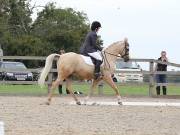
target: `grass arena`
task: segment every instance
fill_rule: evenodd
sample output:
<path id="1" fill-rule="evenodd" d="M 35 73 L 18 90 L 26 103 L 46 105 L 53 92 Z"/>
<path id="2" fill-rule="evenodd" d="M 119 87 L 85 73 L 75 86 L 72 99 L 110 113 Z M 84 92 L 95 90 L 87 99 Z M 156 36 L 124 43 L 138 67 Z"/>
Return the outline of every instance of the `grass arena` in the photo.
<path id="1" fill-rule="evenodd" d="M 73 104 L 73 100 L 71 96 L 58 96 L 54 97 L 50 106 L 45 105 L 44 103 L 48 98 L 45 96 L 4 96 L 0 96 L 0 121 L 4 122 L 5 135 L 133 135 L 131 134 L 138 135 L 180 135 L 180 105 L 179 107 L 180 99 L 151 98 L 145 96 L 137 97 L 123 97 L 123 101 L 124 105 L 117 105 L 105 104 L 108 103 L 115 103 L 117 99 L 113 96 L 95 96 L 91 98 L 88 105 L 83 105 L 79 106 Z M 147 103 L 143 105 L 129 105 L 125 103 Z M 85 97 L 79 95 L 80 101 L 83 101 Z M 156 103 L 156 105 L 145 105 L 148 103 Z M 95 102 L 100 104 L 92 105 L 89 104 Z M 160 103 L 167 103 L 165 104 L 158 104 Z M 99 103 L 104 103 L 103 105 Z"/>

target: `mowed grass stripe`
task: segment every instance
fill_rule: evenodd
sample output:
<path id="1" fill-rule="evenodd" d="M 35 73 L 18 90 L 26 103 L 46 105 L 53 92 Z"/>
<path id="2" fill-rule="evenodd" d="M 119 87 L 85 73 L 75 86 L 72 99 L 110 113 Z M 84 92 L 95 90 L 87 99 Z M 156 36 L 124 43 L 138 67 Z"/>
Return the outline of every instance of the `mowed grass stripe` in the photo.
<path id="1" fill-rule="evenodd" d="M 0 94 L 28 94 L 41 95 L 47 94 L 47 87 L 41 88 L 37 85 L 13 85 L 1 84 L 0 87 Z M 127 85 L 125 86 L 118 86 L 119 91 L 121 94 L 122 95 L 144 95 L 144 96 L 148 95 L 148 85 L 135 85 L 131 86 Z M 86 95 L 90 88 L 90 85 L 86 84 L 75 84 L 77 85 L 73 85 L 73 90 L 76 91 L 80 91 L 84 93 Z M 180 87 L 176 86 L 168 86 L 168 95 L 180 95 Z M 104 85 L 103 88 L 103 93 L 106 95 L 114 95 L 114 90 L 110 87 L 108 85 Z M 55 92 L 55 94 L 58 94 L 58 89 L 56 89 Z M 63 85 L 63 93 L 65 93 L 65 88 Z M 96 95 L 98 92 L 98 87 L 95 92 Z M 155 91 L 154 92 L 155 94 Z"/>

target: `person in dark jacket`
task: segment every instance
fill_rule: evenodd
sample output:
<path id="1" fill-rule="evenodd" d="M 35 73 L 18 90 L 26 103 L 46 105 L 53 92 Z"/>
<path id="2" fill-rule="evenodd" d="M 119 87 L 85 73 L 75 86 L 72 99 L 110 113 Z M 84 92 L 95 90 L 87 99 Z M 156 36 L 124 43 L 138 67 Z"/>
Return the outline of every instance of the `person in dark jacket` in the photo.
<path id="1" fill-rule="evenodd" d="M 88 33 L 82 46 L 81 45 L 80 53 L 86 56 L 89 56 L 96 61 L 93 63 L 95 64 L 94 79 L 98 79 L 100 76 L 101 75 L 100 70 L 100 66 L 102 63 L 102 59 L 101 52 L 99 52 L 103 49 L 102 48 L 96 44 L 97 40 L 97 33 L 101 27 L 101 26 L 100 22 L 96 21 L 94 21 L 91 25 L 91 31 Z"/>
<path id="2" fill-rule="evenodd" d="M 167 83 L 166 76 L 165 74 L 158 74 L 156 75 L 157 83 Z M 166 64 L 162 64 L 158 63 L 156 66 L 156 70 L 159 71 L 167 71 L 167 65 Z M 164 51 L 161 52 L 161 57 L 157 59 L 160 61 L 164 62 L 168 62 L 168 60 L 166 56 L 166 52 Z M 166 85 L 163 85 L 162 87 L 163 91 L 163 95 L 166 95 L 167 94 L 167 90 Z M 160 95 L 160 88 L 161 90 L 160 86 L 157 86 L 156 89 L 157 95 Z"/>

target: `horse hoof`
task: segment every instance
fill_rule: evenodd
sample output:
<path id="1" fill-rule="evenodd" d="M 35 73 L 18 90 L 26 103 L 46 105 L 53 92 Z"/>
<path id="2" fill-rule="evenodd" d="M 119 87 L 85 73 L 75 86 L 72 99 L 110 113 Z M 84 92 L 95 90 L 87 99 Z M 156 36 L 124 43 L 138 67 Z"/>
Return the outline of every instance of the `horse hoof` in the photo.
<path id="1" fill-rule="evenodd" d="M 119 106 L 120 105 L 123 105 L 121 101 L 118 101 Z"/>
<path id="2" fill-rule="evenodd" d="M 78 105 L 81 105 L 81 102 L 79 101 L 75 103 Z"/>
<path id="3" fill-rule="evenodd" d="M 50 105 L 50 102 L 47 102 L 44 104 L 49 105 Z"/>
<path id="4" fill-rule="evenodd" d="M 93 105 L 99 105 L 95 102 L 93 103 L 91 104 Z"/>

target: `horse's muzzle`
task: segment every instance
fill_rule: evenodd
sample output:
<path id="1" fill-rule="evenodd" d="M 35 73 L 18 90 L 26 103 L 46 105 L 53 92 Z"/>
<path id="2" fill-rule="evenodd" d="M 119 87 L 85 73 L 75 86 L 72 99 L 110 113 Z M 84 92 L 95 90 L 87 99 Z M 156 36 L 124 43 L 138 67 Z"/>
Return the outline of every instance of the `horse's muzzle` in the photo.
<path id="1" fill-rule="evenodd" d="M 124 57 L 124 62 L 128 62 L 129 61 L 129 57 Z"/>

